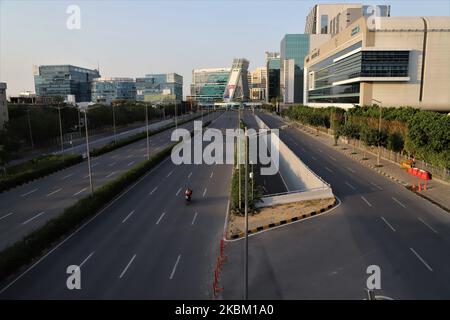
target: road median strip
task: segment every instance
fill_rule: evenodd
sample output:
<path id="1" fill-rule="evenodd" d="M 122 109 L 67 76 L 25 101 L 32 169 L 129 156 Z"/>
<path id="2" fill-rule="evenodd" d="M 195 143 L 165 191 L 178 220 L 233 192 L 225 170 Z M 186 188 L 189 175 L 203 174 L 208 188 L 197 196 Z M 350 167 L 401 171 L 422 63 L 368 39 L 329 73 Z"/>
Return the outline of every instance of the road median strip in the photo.
<path id="1" fill-rule="evenodd" d="M 333 208 L 337 204 L 336 197 L 332 203 L 325 208 L 323 208 L 296 216 L 286 219 L 255 227 L 248 230 L 248 234 L 254 234 L 266 230 L 295 222 L 314 216 L 319 215 Z M 228 240 L 236 240 L 244 237 L 246 233 L 242 232 L 232 233 Z"/>

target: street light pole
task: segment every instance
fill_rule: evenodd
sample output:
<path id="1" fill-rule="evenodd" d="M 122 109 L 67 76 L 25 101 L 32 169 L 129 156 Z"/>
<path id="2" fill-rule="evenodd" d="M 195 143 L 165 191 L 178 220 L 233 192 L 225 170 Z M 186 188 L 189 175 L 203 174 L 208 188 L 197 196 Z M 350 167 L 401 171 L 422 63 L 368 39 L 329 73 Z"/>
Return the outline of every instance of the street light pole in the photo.
<path id="1" fill-rule="evenodd" d="M 32 151 L 34 148 L 34 143 L 33 138 L 31 125 L 30 112 L 32 110 L 28 109 L 27 110 L 28 126 L 29 128 L 30 140 Z"/>
<path id="2" fill-rule="evenodd" d="M 60 132 L 61 149 L 61 153 L 65 152 L 64 151 L 63 135 L 62 131 L 62 127 L 61 112 L 61 107 L 58 107 L 59 124 Z"/>
<path id="3" fill-rule="evenodd" d="M 245 128 L 244 134 L 245 142 L 244 146 L 245 150 L 245 185 L 244 189 L 245 195 L 244 194 L 245 204 L 245 239 L 245 295 L 244 299 L 248 301 L 248 156 L 247 151 L 248 153 L 247 146 L 248 143 L 247 138 L 248 140 L 247 133 L 247 128 Z"/>
<path id="4" fill-rule="evenodd" d="M 113 121 L 113 127 L 114 139 L 115 143 L 117 143 L 116 128 L 115 113 L 115 106 L 116 105 L 112 104 Z"/>
<path id="5" fill-rule="evenodd" d="M 379 108 L 379 112 L 378 131 L 378 148 L 377 161 L 377 165 L 378 167 L 382 165 L 380 163 L 381 159 L 381 144 L 380 146 L 381 130 L 382 112 L 382 105 L 381 107 L 382 102 L 378 100 L 374 99 L 371 100 L 374 101 L 378 103 Z"/>
<path id="6" fill-rule="evenodd" d="M 91 168 L 90 155 L 89 140 L 88 133 L 87 114 L 87 107 L 84 111 L 84 119 L 85 119 L 84 123 L 85 127 L 86 143 L 86 150 L 88 166 L 88 170 L 90 187 L 91 195 L 92 195 L 94 190 L 93 187 L 92 177 Z"/>
<path id="7" fill-rule="evenodd" d="M 177 130 L 177 108 L 178 104 L 176 102 L 175 104 L 175 127 Z"/>
<path id="8" fill-rule="evenodd" d="M 149 141 L 149 133 L 148 116 L 148 105 L 145 105 L 146 111 L 145 116 L 146 114 L 146 136 L 147 152 L 147 160 L 151 159 L 150 158 Z"/>

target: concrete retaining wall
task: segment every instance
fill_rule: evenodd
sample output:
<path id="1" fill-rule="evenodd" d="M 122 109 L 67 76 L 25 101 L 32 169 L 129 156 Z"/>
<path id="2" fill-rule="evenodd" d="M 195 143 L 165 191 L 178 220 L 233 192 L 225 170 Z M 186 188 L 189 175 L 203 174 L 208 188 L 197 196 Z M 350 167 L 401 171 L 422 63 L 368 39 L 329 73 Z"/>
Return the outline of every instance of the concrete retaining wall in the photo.
<path id="1" fill-rule="evenodd" d="M 320 199 L 334 197 L 330 185 L 317 175 L 305 164 L 298 158 L 295 154 L 276 134 L 272 132 L 269 139 L 272 148 L 275 148 L 279 153 L 279 172 L 288 190 L 288 193 L 269 196 L 261 198 L 263 201 L 256 205 L 259 207 L 306 200 Z M 256 114 L 255 117 L 260 129 L 270 129 Z"/>

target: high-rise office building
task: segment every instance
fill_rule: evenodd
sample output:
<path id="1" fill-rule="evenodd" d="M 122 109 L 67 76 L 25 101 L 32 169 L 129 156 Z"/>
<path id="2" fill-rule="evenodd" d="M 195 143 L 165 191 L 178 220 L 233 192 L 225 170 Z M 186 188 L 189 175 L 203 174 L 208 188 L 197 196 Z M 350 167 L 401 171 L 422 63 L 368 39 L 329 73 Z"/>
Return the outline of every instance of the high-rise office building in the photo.
<path id="1" fill-rule="evenodd" d="M 224 101 L 228 102 L 239 101 L 245 101 L 249 100 L 249 92 L 248 75 L 248 71 L 249 61 L 243 58 L 235 58 L 233 61 L 231 70 L 227 85 L 223 97 Z"/>
<path id="2" fill-rule="evenodd" d="M 450 111 L 450 17 L 380 17 L 375 27 L 367 23 L 366 17 L 362 17 L 305 57 L 305 95 L 304 104 L 321 107 L 334 105 L 345 108 L 360 105 L 382 104 L 387 107 L 408 106 L 440 111 Z"/>
<path id="3" fill-rule="evenodd" d="M 371 17 L 369 16 L 386 17 L 390 16 L 390 5 L 379 5 L 373 6 L 369 5 L 342 3 L 336 3 L 334 4 L 321 4 L 315 5 L 307 16 L 306 20 L 304 33 L 309 34 L 336 34 L 347 27 L 362 16 Z"/>
<path id="4" fill-rule="evenodd" d="M 194 69 L 192 72 L 191 97 L 192 101 L 203 104 L 212 104 L 215 102 L 222 102 L 226 86 L 227 85 L 231 70 L 231 68 L 205 68 L 203 69 Z"/>
<path id="5" fill-rule="evenodd" d="M 68 101 L 71 96 L 74 97 L 76 102 L 87 102 L 91 101 L 91 90 L 92 80 L 100 77 L 99 71 L 90 69 L 83 68 L 71 65 L 42 65 L 36 69 L 34 77 L 36 96 L 45 98 L 48 97 L 60 98 Z"/>
<path id="6" fill-rule="evenodd" d="M 92 85 L 92 102 L 105 104 L 109 105 L 115 100 L 136 100 L 136 91 L 135 82 L 133 78 L 98 78 L 93 80 Z"/>
<path id="7" fill-rule="evenodd" d="M 167 74 L 149 74 L 144 77 L 136 78 L 136 100 L 154 103 L 180 103 L 183 98 L 183 77 L 175 73 L 171 73 Z"/>
<path id="8" fill-rule="evenodd" d="M 301 103 L 303 100 L 303 69 L 304 59 L 311 49 L 315 48 L 330 38 L 330 35 L 290 34 L 286 34 L 283 38 L 280 45 L 280 94 L 284 103 Z"/>
<path id="9" fill-rule="evenodd" d="M 4 128 L 5 123 L 9 121 L 7 103 L 6 93 L 7 85 L 6 83 L 0 82 L 0 129 Z"/>
<path id="10" fill-rule="evenodd" d="M 267 75 L 267 68 L 265 67 L 259 67 L 249 73 L 250 100 L 251 99 L 252 100 L 258 101 L 262 101 L 266 99 L 266 95 Z"/>
<path id="11" fill-rule="evenodd" d="M 276 52 L 265 52 L 266 60 L 266 68 L 267 72 L 266 89 L 266 102 L 271 102 L 274 100 L 281 100 L 280 97 L 280 53 Z"/>

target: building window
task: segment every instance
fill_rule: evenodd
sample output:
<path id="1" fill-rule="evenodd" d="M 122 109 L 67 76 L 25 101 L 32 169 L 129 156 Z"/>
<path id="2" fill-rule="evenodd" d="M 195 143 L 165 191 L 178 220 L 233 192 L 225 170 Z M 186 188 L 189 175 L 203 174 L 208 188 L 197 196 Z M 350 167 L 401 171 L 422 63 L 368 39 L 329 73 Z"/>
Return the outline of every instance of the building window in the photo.
<path id="1" fill-rule="evenodd" d="M 328 30 L 328 15 L 321 15 L 321 34 L 327 34 Z"/>

